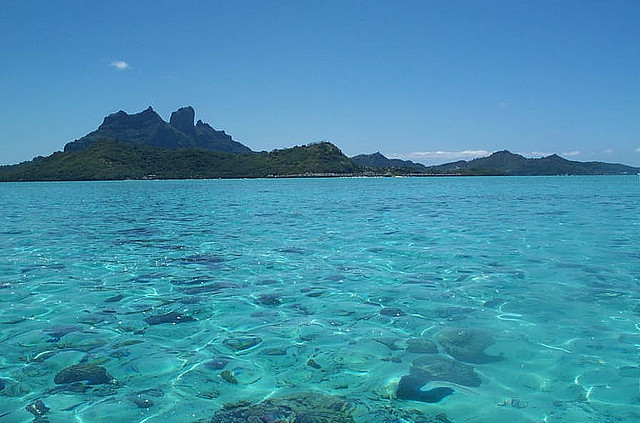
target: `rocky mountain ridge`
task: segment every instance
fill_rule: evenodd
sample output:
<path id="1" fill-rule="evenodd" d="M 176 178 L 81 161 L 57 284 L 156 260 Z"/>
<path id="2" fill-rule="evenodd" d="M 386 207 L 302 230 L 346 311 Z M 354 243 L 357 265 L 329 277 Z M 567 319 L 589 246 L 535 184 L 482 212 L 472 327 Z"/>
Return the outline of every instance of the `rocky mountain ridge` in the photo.
<path id="1" fill-rule="evenodd" d="M 150 107 L 139 113 L 130 115 L 122 110 L 107 116 L 97 130 L 90 133 L 79 139 L 65 145 L 64 151 L 76 151 L 86 148 L 99 140 L 109 140 L 122 141 L 138 145 L 170 149 L 195 148 L 226 153 L 239 154 L 249 154 L 253 152 L 250 148 L 234 140 L 224 131 L 218 131 L 200 120 L 194 125 L 195 111 L 190 105 L 179 109 L 171 114 L 170 122 L 166 122 Z"/>
<path id="2" fill-rule="evenodd" d="M 640 168 L 600 162 L 578 162 L 565 159 L 555 154 L 540 158 L 527 158 L 506 150 L 495 152 L 489 156 L 468 161 L 458 161 L 435 166 L 427 166 L 407 160 L 389 159 L 379 152 L 359 155 L 349 158 L 333 144 L 325 142 L 266 152 L 254 152 L 228 135 L 199 120 L 194 125 L 195 111 L 190 105 L 172 112 L 169 122 L 164 121 L 151 107 L 139 113 L 130 115 L 123 111 L 108 115 L 98 129 L 64 146 L 64 152 L 57 152 L 47 157 L 37 157 L 30 161 L 15 165 L 0 166 L 0 181 L 110 180 L 121 179 L 243 178 L 309 176 L 470 176 L 486 175 L 517 176 L 542 175 L 590 175 L 635 174 L 640 172 Z"/>

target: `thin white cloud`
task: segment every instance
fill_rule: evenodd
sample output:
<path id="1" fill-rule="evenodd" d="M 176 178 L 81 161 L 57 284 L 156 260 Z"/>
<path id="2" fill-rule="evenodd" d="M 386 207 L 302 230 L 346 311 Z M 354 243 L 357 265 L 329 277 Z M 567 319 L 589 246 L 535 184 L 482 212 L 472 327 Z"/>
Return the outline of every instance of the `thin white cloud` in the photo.
<path id="1" fill-rule="evenodd" d="M 129 68 L 130 66 L 127 62 L 122 60 L 117 60 L 119 61 L 112 61 L 110 64 L 110 65 L 118 70 L 125 70 Z"/>
<path id="2" fill-rule="evenodd" d="M 577 156 L 581 154 L 581 151 L 575 150 L 574 151 L 564 152 L 563 155 L 568 157 L 572 157 Z"/>
<path id="3" fill-rule="evenodd" d="M 610 148 L 608 149 L 603 150 L 603 153 L 608 154 L 614 153 L 614 150 Z"/>
<path id="4" fill-rule="evenodd" d="M 428 159 L 432 160 L 437 159 L 469 159 L 488 156 L 491 153 L 486 150 L 464 150 L 462 151 L 436 151 L 414 152 L 403 154 L 396 154 L 389 156 L 393 158 L 412 159 Z"/>

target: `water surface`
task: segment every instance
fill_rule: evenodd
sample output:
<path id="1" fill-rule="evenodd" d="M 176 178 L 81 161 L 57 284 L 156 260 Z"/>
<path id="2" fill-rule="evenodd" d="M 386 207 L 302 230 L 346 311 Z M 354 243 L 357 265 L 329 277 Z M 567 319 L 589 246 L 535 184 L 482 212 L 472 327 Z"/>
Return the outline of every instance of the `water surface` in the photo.
<path id="1" fill-rule="evenodd" d="M 313 392 L 348 399 L 356 422 L 632 422 L 640 420 L 640 182 L 633 177 L 414 178 L 89 182 L 0 184 L 0 422 L 30 422 L 35 415 L 24 408 L 43 400 L 49 422 L 186 422 L 213 416 L 225 404 Z M 434 404 L 395 397 L 397 385 L 414 367 L 440 360 L 474 373 L 480 385 L 442 373 L 440 380 L 426 380 L 422 391 L 448 387 L 452 393 Z M 114 380 L 109 384 L 55 383 L 56 375 L 66 367 L 83 363 L 103 367 Z"/>

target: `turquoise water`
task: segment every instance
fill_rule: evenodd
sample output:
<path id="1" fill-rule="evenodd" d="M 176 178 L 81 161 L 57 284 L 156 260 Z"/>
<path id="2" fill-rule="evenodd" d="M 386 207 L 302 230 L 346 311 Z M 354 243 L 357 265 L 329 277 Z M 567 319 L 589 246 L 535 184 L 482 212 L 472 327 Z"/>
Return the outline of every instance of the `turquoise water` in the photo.
<path id="1" fill-rule="evenodd" d="M 630 177 L 425 178 L 88 182 L 0 184 L 0 422 L 31 422 L 38 399 L 50 410 L 41 412 L 49 422 L 188 422 L 211 417 L 225 404 L 313 392 L 349 399 L 355 422 L 640 422 L 640 180 Z M 448 387 L 451 394 L 432 404 L 398 397 L 398 383 L 423 361 L 448 363 L 458 370 L 422 380 L 421 392 Z M 108 371 L 109 383 L 56 383 L 60 371 L 83 362 Z M 460 372 L 472 373 L 479 383 L 461 380 Z"/>

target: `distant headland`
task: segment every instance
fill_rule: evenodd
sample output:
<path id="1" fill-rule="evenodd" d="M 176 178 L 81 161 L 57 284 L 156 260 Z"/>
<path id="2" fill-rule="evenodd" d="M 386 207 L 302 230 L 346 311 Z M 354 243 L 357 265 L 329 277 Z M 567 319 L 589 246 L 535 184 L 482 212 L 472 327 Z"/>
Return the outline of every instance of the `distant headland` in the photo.
<path id="1" fill-rule="evenodd" d="M 506 150 L 493 153 L 489 156 L 468 161 L 458 161 L 435 166 L 429 166 L 405 160 L 387 158 L 379 152 L 348 157 L 336 146 L 328 142 L 317 143 L 266 152 L 256 152 L 225 133 L 199 120 L 194 124 L 195 112 L 191 106 L 181 108 L 171 114 L 169 122 L 164 121 L 151 107 L 139 113 L 130 115 L 123 111 L 108 115 L 96 130 L 65 145 L 64 150 L 15 165 L 0 166 L 0 181 L 50 181 L 83 180 L 253 178 L 278 177 L 363 176 L 465 176 L 488 175 L 522 176 L 537 175 L 604 175 L 637 174 L 640 168 L 611 163 L 570 161 L 555 154 L 540 158 L 526 158 Z"/>

